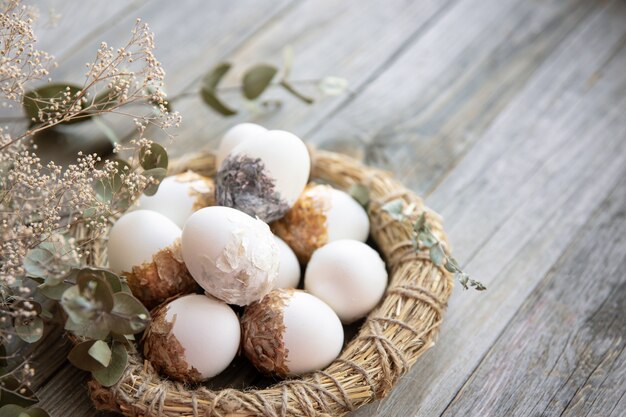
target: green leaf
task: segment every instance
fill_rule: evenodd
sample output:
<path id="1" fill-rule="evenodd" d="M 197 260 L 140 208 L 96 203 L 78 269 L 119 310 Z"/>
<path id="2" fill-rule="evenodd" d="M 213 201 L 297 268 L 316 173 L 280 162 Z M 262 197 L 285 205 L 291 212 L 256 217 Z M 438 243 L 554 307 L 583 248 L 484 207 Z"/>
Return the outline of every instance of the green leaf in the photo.
<path id="1" fill-rule="evenodd" d="M 28 251 L 23 261 L 23 266 L 28 276 L 35 277 L 45 277 L 48 273 L 47 265 L 54 259 L 54 254 L 50 251 L 41 247 L 37 247 Z"/>
<path id="2" fill-rule="evenodd" d="M 156 143 L 152 143 L 148 146 L 142 147 L 140 151 L 139 156 L 140 165 L 146 170 L 150 170 L 154 168 L 162 168 L 167 169 L 168 165 L 168 158 L 167 151 L 160 145 Z"/>
<path id="3" fill-rule="evenodd" d="M 98 303 L 101 309 L 109 313 L 114 306 L 113 291 L 107 280 L 97 274 L 85 273 L 78 273 L 77 282 L 80 292 Z"/>
<path id="4" fill-rule="evenodd" d="M 322 93 L 328 96 L 337 96 L 345 92 L 348 86 L 348 81 L 343 78 L 331 76 L 327 76 L 322 79 L 319 84 L 318 87 Z"/>
<path id="5" fill-rule="evenodd" d="M 97 361 L 106 368 L 110 364 L 112 353 L 107 343 L 101 340 L 97 340 L 89 349 L 87 354 Z"/>
<path id="6" fill-rule="evenodd" d="M 202 89 L 200 92 L 202 98 L 205 104 L 206 104 L 218 113 L 224 116 L 234 116 L 238 112 L 227 106 L 217 97 L 216 93 L 212 90 Z"/>
<path id="7" fill-rule="evenodd" d="M 441 245 L 439 244 L 435 245 L 430 248 L 430 257 L 433 263 L 438 266 L 441 266 L 445 257 L 445 254 Z"/>
<path id="8" fill-rule="evenodd" d="M 13 376 L 7 375 L 2 376 L 2 387 L 0 387 L 0 405 L 4 406 L 4 405 L 9 404 L 24 407 L 28 407 L 38 402 L 38 400 L 32 390 L 26 386 L 25 386 Z"/>
<path id="9" fill-rule="evenodd" d="M 231 116 L 236 114 L 237 112 L 226 105 L 218 98 L 216 91 L 217 87 L 221 80 L 231 68 L 231 64 L 227 62 L 219 64 L 206 74 L 203 79 L 200 94 L 204 102 L 215 111 L 224 116 Z"/>
<path id="10" fill-rule="evenodd" d="M 50 285 L 46 283 L 42 284 L 37 287 L 37 291 L 45 296 L 50 299 L 58 301 L 61 300 L 63 294 L 68 288 L 73 285 L 68 283 L 62 282 L 58 283 L 60 284 L 54 285 Z"/>
<path id="11" fill-rule="evenodd" d="M 42 87 L 26 92 L 23 98 L 23 108 L 30 121 L 36 123 L 40 123 L 55 117 L 55 113 L 63 113 L 67 111 L 74 102 L 77 94 L 81 91 L 81 87 L 75 85 L 63 84 L 49 84 Z M 65 124 L 75 123 L 88 120 L 88 116 L 62 122 Z M 60 107 L 54 111 L 50 106 L 57 103 Z M 43 121 L 40 117 L 40 109 L 43 114 Z M 65 93 L 69 93 L 70 97 L 68 99 Z"/>
<path id="12" fill-rule="evenodd" d="M 30 408 L 25 411 L 25 414 L 29 417 L 50 417 L 50 415 L 46 411 L 41 408 L 36 407 L 34 408 Z"/>
<path id="13" fill-rule="evenodd" d="M 0 417 L 29 417 L 25 414 L 26 408 L 22 407 L 15 404 L 6 404 L 0 408 Z M 4 394 L 4 391 L 1 392 Z"/>
<path id="14" fill-rule="evenodd" d="M 166 169 L 162 168 L 153 168 L 143 172 L 142 175 L 153 180 L 154 182 L 145 188 L 143 192 L 145 195 L 150 196 L 154 195 L 157 192 L 161 182 L 166 177 L 167 173 Z"/>
<path id="15" fill-rule="evenodd" d="M 370 200 L 369 189 L 363 184 L 358 183 L 351 186 L 348 192 L 361 206 L 366 207 L 369 203 Z"/>
<path id="16" fill-rule="evenodd" d="M 81 322 L 76 322 L 69 318 L 66 322 L 65 326 L 65 330 L 69 331 L 80 337 L 97 340 L 103 340 L 107 338 L 110 333 L 108 321 L 105 314 L 101 314 L 94 319 L 88 319 Z"/>
<path id="17" fill-rule="evenodd" d="M 97 194 L 101 201 L 110 201 L 119 192 L 123 185 L 123 180 L 122 176 L 131 171 L 132 168 L 128 162 L 119 159 L 115 159 L 112 161 L 115 165 L 115 170 L 106 178 L 96 181 L 94 187 Z"/>
<path id="18" fill-rule="evenodd" d="M 425 212 L 423 212 L 416 221 L 413 227 L 414 231 L 418 233 L 422 232 L 426 223 L 426 219 Z"/>
<path id="19" fill-rule="evenodd" d="M 43 320 L 39 317 L 33 317 L 26 319 L 17 319 L 20 321 L 15 323 L 15 330 L 18 337 L 24 341 L 28 343 L 33 343 L 37 341 L 42 337 L 44 325 Z"/>
<path id="20" fill-rule="evenodd" d="M 381 209 L 386 212 L 394 219 L 400 221 L 404 219 L 403 208 L 404 210 L 404 201 L 401 199 L 395 199 L 383 205 Z"/>
<path id="21" fill-rule="evenodd" d="M 114 295 L 115 302 L 110 319 L 110 328 L 112 332 L 122 335 L 130 334 L 134 334 L 144 330 L 150 319 L 150 313 L 143 304 L 133 296 L 123 292 L 119 292 Z"/>
<path id="22" fill-rule="evenodd" d="M 417 238 L 421 245 L 427 248 L 430 248 L 434 246 L 437 242 L 436 238 L 430 232 L 426 231 L 423 231 L 418 234 Z"/>
<path id="23" fill-rule="evenodd" d="M 76 367 L 82 370 L 88 371 L 90 372 L 102 369 L 106 366 L 102 362 L 94 357 L 90 354 L 91 348 L 98 342 L 106 344 L 106 343 L 99 340 L 90 340 L 78 344 L 71 350 L 68 356 L 68 360 Z M 110 362 L 111 358 L 109 353 L 109 357 L 108 361 Z"/>
<path id="24" fill-rule="evenodd" d="M 250 100 L 253 100 L 259 97 L 266 89 L 270 85 L 272 80 L 278 71 L 276 67 L 266 64 L 258 64 L 248 69 L 244 74 L 242 84 L 243 95 Z"/>
<path id="25" fill-rule="evenodd" d="M 92 375 L 102 386 L 109 387 L 115 384 L 119 381 L 123 374 L 128 362 L 128 354 L 125 347 L 119 343 L 113 343 L 112 348 L 112 357 L 109 366 L 100 370 L 92 371 Z"/>
<path id="26" fill-rule="evenodd" d="M 94 276 L 98 276 L 102 278 L 108 282 L 114 294 L 122 290 L 121 283 L 121 278 L 117 275 L 108 270 L 100 268 L 85 267 L 77 271 L 75 278 L 76 279 L 80 276 L 85 275 Z"/>

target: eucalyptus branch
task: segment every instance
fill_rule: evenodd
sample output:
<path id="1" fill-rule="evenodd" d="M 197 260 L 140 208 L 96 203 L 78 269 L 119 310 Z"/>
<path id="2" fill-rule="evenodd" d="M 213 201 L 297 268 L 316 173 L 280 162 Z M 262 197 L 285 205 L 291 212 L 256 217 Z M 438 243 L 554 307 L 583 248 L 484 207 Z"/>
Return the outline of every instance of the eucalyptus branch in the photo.
<path id="1" fill-rule="evenodd" d="M 412 226 L 413 234 L 413 243 L 416 251 L 427 249 L 432 262 L 439 267 L 443 266 L 446 270 L 454 274 L 455 280 L 456 278 L 465 290 L 471 287 L 478 291 L 483 291 L 487 289 L 483 284 L 470 278 L 469 274 L 463 271 L 456 260 L 447 251 L 445 245 L 433 232 L 426 218 L 426 212 L 422 212 Z M 385 204 L 381 209 L 388 213 L 394 220 L 402 222 L 410 222 L 414 207 L 405 207 L 404 200 L 398 199 Z"/>

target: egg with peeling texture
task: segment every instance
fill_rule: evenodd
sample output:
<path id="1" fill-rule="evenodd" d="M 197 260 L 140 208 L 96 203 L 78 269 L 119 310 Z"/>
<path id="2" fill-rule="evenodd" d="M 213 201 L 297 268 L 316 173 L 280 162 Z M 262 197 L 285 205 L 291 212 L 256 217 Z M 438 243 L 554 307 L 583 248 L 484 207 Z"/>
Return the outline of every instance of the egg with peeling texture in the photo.
<path id="1" fill-rule="evenodd" d="M 156 193 L 152 196 L 142 195 L 139 200 L 138 205 L 139 208 L 159 212 L 167 217 L 182 228 L 186 220 L 194 211 L 215 204 L 215 189 L 213 180 L 190 171 L 183 173 L 167 177 L 162 180 Z"/>
<path id="2" fill-rule="evenodd" d="M 305 289 L 325 302 L 335 311 L 344 324 L 348 324 L 366 316 L 379 302 L 383 296 L 387 285 L 388 277 L 385 265 L 378 252 L 362 242 L 351 240 L 339 240 L 327 244 L 314 252 L 306 268 L 304 283 Z"/>
<path id="3" fill-rule="evenodd" d="M 278 246 L 267 224 L 240 211 L 228 207 L 214 206 L 202 209 L 191 215 L 185 224 L 182 234 L 182 256 L 192 276 L 207 293 L 230 304 L 246 305 L 261 298 L 271 290 L 278 274 L 280 254 Z"/>
<path id="4" fill-rule="evenodd" d="M 369 234 L 369 218 L 364 208 L 353 198 L 349 194 L 328 185 L 316 184 L 312 183 L 308 185 L 292 209 L 288 211 L 284 217 L 271 225 L 273 232 L 284 240 L 294 251 L 301 262 L 306 263 L 314 251 L 329 242 L 344 239 L 350 239 L 365 242 Z"/>
<path id="5" fill-rule="evenodd" d="M 223 161 L 236 146 L 250 139 L 257 140 L 263 137 L 268 131 L 265 127 L 252 123 L 241 123 L 230 128 L 224 135 L 216 152 L 216 167 L 219 168 Z"/>
<path id="6" fill-rule="evenodd" d="M 126 276 L 128 284 L 133 294 L 149 308 L 176 294 L 191 292 L 196 288 L 196 284 L 189 274 L 183 262 L 180 246 L 181 229 L 168 218 L 157 212 L 148 210 L 137 210 L 126 213 L 115 222 L 110 231 L 107 247 L 109 266 L 113 272 Z"/>
<path id="7" fill-rule="evenodd" d="M 262 372 L 279 376 L 298 375 L 325 368 L 340 354 L 344 339 L 343 328 L 339 319 L 330 307 L 318 298 L 303 291 L 291 289 L 276 289 L 259 301 L 247 307 L 241 320 L 242 326 L 242 347 L 247 358 Z"/>
<path id="8" fill-rule="evenodd" d="M 280 262 L 278 275 L 274 284 L 274 288 L 296 288 L 299 284 L 301 273 L 300 265 L 296 256 L 289 246 L 284 241 L 275 235 L 274 237 L 280 251 Z"/>
<path id="9" fill-rule="evenodd" d="M 232 308 L 222 302 L 204 295 L 192 294 L 174 300 L 153 313 L 153 318 L 144 338 L 144 355 L 157 369 L 172 379 L 188 382 L 200 382 L 212 377 L 226 369 L 235 357 L 239 349 L 241 333 L 239 320 Z"/>
<path id="10" fill-rule="evenodd" d="M 297 136 L 285 131 L 271 130 L 266 133 L 261 140 L 247 140 L 235 147 L 221 165 L 216 176 L 216 196 L 217 204 L 238 209 L 252 216 L 268 222 L 281 218 L 297 200 L 307 183 L 310 172 L 310 158 L 306 146 Z"/>

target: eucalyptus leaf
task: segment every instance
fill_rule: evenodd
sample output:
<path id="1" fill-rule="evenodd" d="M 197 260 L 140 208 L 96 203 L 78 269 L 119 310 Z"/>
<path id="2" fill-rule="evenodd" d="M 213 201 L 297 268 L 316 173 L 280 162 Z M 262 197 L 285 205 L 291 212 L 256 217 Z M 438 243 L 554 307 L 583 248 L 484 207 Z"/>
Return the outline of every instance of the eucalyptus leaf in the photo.
<path id="1" fill-rule="evenodd" d="M 27 413 L 25 408 L 15 404 L 7 404 L 0 407 L 0 417 L 28 417 Z M 4 403 L 3 399 L 1 402 Z M 4 391 L 1 392 L 4 393 Z"/>
<path id="2" fill-rule="evenodd" d="M 322 93 L 328 96 L 337 96 L 344 93 L 348 86 L 348 81 L 343 78 L 331 76 L 327 76 L 322 79 L 319 84 L 318 87 Z"/>
<path id="3" fill-rule="evenodd" d="M 61 300 L 63 294 L 68 288 L 73 285 L 68 283 L 62 282 L 58 283 L 60 284 L 54 285 L 50 285 L 46 283 L 42 284 L 37 287 L 37 291 L 45 296 L 50 299 L 58 301 Z"/>
<path id="4" fill-rule="evenodd" d="M 217 95 L 216 90 L 218 85 L 222 79 L 231 68 L 231 64 L 227 62 L 219 64 L 206 74 L 203 78 L 200 93 L 201 97 L 205 103 L 215 111 L 222 115 L 227 116 L 235 115 L 237 112 L 229 107 L 221 101 Z"/>
<path id="5" fill-rule="evenodd" d="M 154 182 L 146 187 L 143 192 L 145 195 L 150 196 L 154 195 L 157 192 L 161 182 L 167 175 L 167 170 L 163 168 L 153 168 L 143 172 L 142 175 L 152 180 Z"/>
<path id="6" fill-rule="evenodd" d="M 369 189 L 363 184 L 358 183 L 351 186 L 348 192 L 361 206 L 366 207 L 368 206 L 370 200 Z"/>
<path id="7" fill-rule="evenodd" d="M 149 312 L 142 303 L 130 294 L 119 292 L 114 295 L 115 302 L 110 318 L 110 328 L 112 332 L 121 335 L 134 334 L 144 330 L 149 321 L 150 317 Z"/>
<path id="8" fill-rule="evenodd" d="M 432 261 L 435 265 L 440 266 L 442 265 L 445 257 L 445 254 L 441 245 L 439 244 L 432 246 L 430 249 L 430 257 Z"/>
<path id="9" fill-rule="evenodd" d="M 29 417 L 50 417 L 50 416 L 47 411 L 41 408 L 35 407 L 34 408 L 30 408 L 25 411 L 25 414 Z"/>
<path id="10" fill-rule="evenodd" d="M 387 203 L 380 208 L 386 212 L 394 219 L 400 221 L 404 219 L 405 217 L 403 213 L 404 203 L 403 199 L 396 199 Z"/>
<path id="11" fill-rule="evenodd" d="M 81 276 L 87 275 L 92 276 L 98 276 L 102 278 L 108 282 L 111 287 L 113 293 L 121 291 L 121 278 L 117 275 L 108 270 L 99 268 L 86 267 L 79 270 L 76 275 L 76 279 Z"/>
<path id="12" fill-rule="evenodd" d="M 0 405 L 5 406 L 9 404 L 21 407 L 28 407 L 33 405 L 38 402 L 38 399 L 29 387 L 23 385 L 21 381 L 17 380 L 13 375 L 4 375 L 2 378 L 2 385 L 0 388 Z M 21 390 L 18 394 L 17 390 Z"/>
<path id="13" fill-rule="evenodd" d="M 201 97 L 205 103 L 215 111 L 220 114 L 224 116 L 232 116 L 238 113 L 237 111 L 229 107 L 220 100 L 217 96 L 214 90 L 208 90 L 203 88 L 200 92 Z"/>
<path id="14" fill-rule="evenodd" d="M 123 175 L 132 169 L 129 163 L 120 159 L 116 159 L 112 161 L 115 165 L 115 171 L 111 173 L 108 177 L 96 181 L 94 186 L 97 196 L 103 201 L 111 201 L 115 195 L 119 192 L 123 185 Z"/>
<path id="15" fill-rule="evenodd" d="M 146 170 L 150 170 L 154 168 L 162 168 L 167 169 L 168 165 L 168 155 L 166 150 L 160 145 L 156 143 L 152 143 L 148 146 L 140 148 L 139 159 L 140 165 Z"/>
<path id="16" fill-rule="evenodd" d="M 80 292 L 88 298 L 90 297 L 99 304 L 100 308 L 109 313 L 113 307 L 114 302 L 113 297 L 113 291 L 109 283 L 103 277 L 96 274 L 80 274 L 77 278 L 77 282 Z"/>
<path id="17" fill-rule="evenodd" d="M 103 313 L 94 319 L 89 320 L 79 323 L 75 322 L 68 318 L 65 325 L 65 330 L 69 331 L 75 334 L 75 335 L 89 339 L 100 340 L 106 339 L 110 333 L 108 321 Z"/>
<path id="18" fill-rule="evenodd" d="M 79 86 L 68 84 L 62 84 L 56 83 L 46 85 L 36 89 L 26 92 L 23 97 L 23 108 L 30 121 L 36 123 L 40 123 L 54 117 L 57 112 L 65 113 L 75 101 L 76 95 L 82 90 Z M 81 122 L 88 120 L 89 116 L 85 115 L 85 117 L 81 117 L 62 122 L 66 124 Z M 50 107 L 54 104 L 58 104 L 59 108 L 55 110 Z M 70 98 L 66 100 L 66 93 L 69 93 Z M 43 120 L 40 116 L 40 109 L 43 114 Z"/>
<path id="19" fill-rule="evenodd" d="M 92 371 L 92 375 L 102 386 L 109 387 L 115 384 L 119 381 L 123 374 L 128 362 L 128 354 L 124 345 L 119 343 L 114 342 L 111 349 L 112 351 L 112 355 L 110 363 L 108 367 L 94 371 Z"/>
<path id="20" fill-rule="evenodd" d="M 97 340 L 89 349 L 88 352 L 89 356 L 90 356 L 97 361 L 103 366 L 105 367 L 109 366 L 111 359 L 112 353 L 107 343 L 101 340 Z"/>
<path id="21" fill-rule="evenodd" d="M 434 246 L 437 242 L 436 238 L 430 233 L 428 232 L 423 231 L 418 234 L 417 238 L 421 245 L 427 248 L 430 248 Z"/>
<path id="22" fill-rule="evenodd" d="M 23 261 L 23 266 L 28 276 L 35 277 L 45 277 L 48 273 L 47 265 L 54 259 L 54 254 L 50 251 L 42 247 L 36 247 L 28 251 Z"/>
<path id="23" fill-rule="evenodd" d="M 42 318 L 37 316 L 38 317 L 31 317 L 27 319 L 18 319 L 15 324 L 15 330 L 18 337 L 22 340 L 28 343 L 33 343 L 38 341 L 42 337 L 43 333 L 44 324 Z"/>
<path id="24" fill-rule="evenodd" d="M 107 343 L 97 340 L 90 340 L 78 344 L 71 350 L 68 356 L 70 363 L 79 369 L 91 372 L 101 369 L 108 365 L 102 365 L 104 364 L 90 354 L 91 349 L 96 343 L 100 342 L 105 344 Z M 110 363 L 111 357 L 110 352 L 108 360 Z"/>
<path id="25" fill-rule="evenodd" d="M 266 64 L 258 64 L 248 69 L 244 74 L 242 84 L 243 95 L 250 100 L 253 100 L 259 97 L 267 88 L 271 84 L 272 80 L 278 71 L 278 69 L 274 66 Z"/>
<path id="26" fill-rule="evenodd" d="M 418 218 L 414 224 L 413 228 L 416 233 L 418 233 L 422 232 L 424 228 L 426 223 L 426 219 L 425 212 L 423 212 Z"/>

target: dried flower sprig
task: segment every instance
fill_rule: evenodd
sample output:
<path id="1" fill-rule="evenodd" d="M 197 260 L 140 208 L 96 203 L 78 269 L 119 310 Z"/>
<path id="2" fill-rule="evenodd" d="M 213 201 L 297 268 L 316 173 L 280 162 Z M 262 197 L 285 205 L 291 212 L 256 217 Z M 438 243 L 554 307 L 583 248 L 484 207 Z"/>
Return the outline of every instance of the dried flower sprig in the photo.
<path id="1" fill-rule="evenodd" d="M 180 115 L 169 111 L 163 88 L 164 72 L 154 54 L 154 38 L 147 25 L 137 21 L 125 46 L 116 49 L 102 43 L 93 62 L 88 64 L 85 82 L 81 86 L 49 83 L 29 90 L 31 83 L 48 75 L 47 68 L 53 64 L 51 56 L 35 48 L 35 38 L 28 10 L 13 0 L 0 5 L 0 101 L 5 108 L 20 103 L 30 122 L 28 127 L 0 127 L 0 300 L 0 361 L 8 360 L 7 368 L 0 366 L 0 414 L 8 407 L 19 413 L 30 403 L 23 402 L 4 406 L 14 392 L 25 399 L 33 394 L 26 390 L 35 368 L 22 356 L 23 345 L 16 340 L 34 344 L 43 336 L 45 322 L 52 318 L 41 296 L 60 301 L 69 318 L 67 329 L 90 344 L 85 354 L 100 363 L 90 369 L 103 384 L 113 383 L 124 368 L 125 345 L 129 336 L 144 328 L 148 315 L 144 307 L 124 289 L 123 280 L 105 271 L 86 270 L 84 266 L 93 265 L 91 243 L 105 233 L 114 217 L 127 208 L 142 192 L 153 193 L 167 170 L 167 154 L 163 148 L 144 136 L 150 126 L 168 133 L 180 123 Z M 103 160 L 97 155 L 79 153 L 75 162 L 64 167 L 54 162 L 44 163 L 31 140 L 35 135 L 60 125 L 81 122 L 109 112 L 131 118 L 136 128 L 136 138 L 116 149 L 130 155 L 129 161 Z M 75 353 L 72 358 L 80 362 L 81 354 Z"/>
<path id="2" fill-rule="evenodd" d="M 416 251 L 427 249 L 431 260 L 436 266 L 442 266 L 454 275 L 465 290 L 471 287 L 478 291 L 483 291 L 487 289 L 483 284 L 470 278 L 470 276 L 461 269 L 458 263 L 448 252 L 443 242 L 439 240 L 432 230 L 428 223 L 425 212 L 422 212 L 413 222 L 415 207 L 410 205 L 406 206 L 402 199 L 395 199 L 383 205 L 381 209 L 386 212 L 395 220 L 401 222 L 412 222 L 413 238 L 414 247 Z"/>

